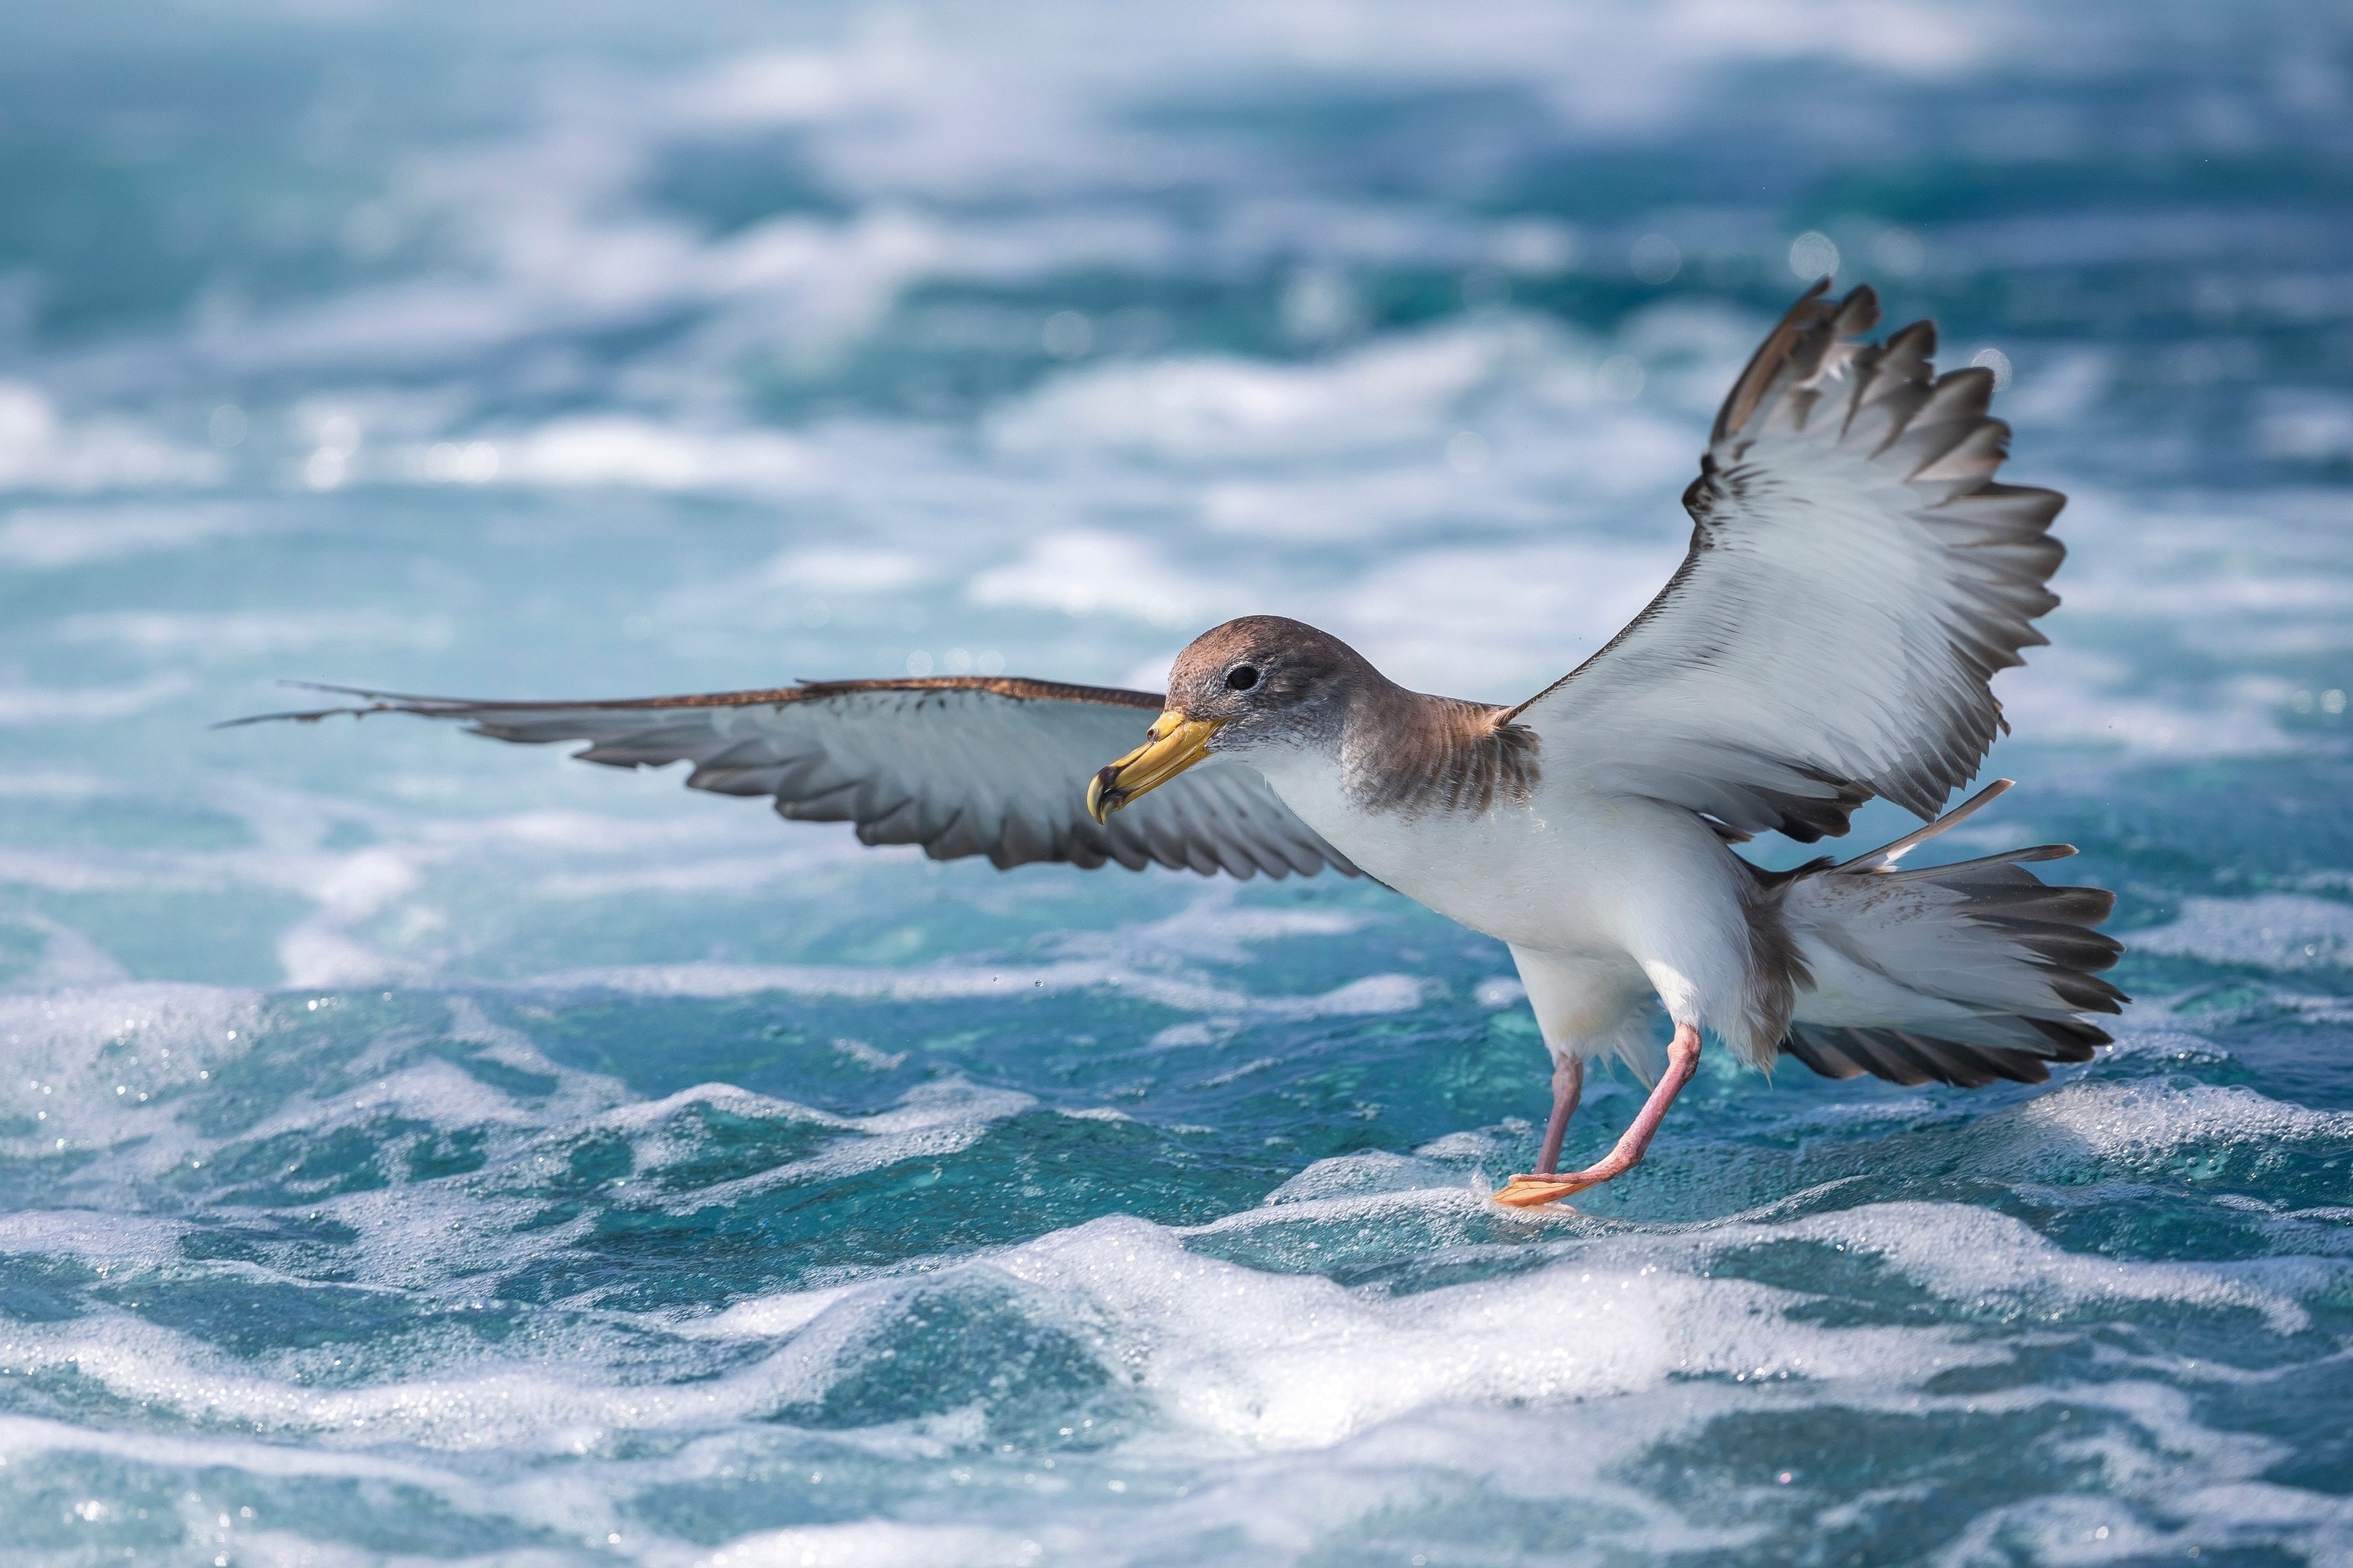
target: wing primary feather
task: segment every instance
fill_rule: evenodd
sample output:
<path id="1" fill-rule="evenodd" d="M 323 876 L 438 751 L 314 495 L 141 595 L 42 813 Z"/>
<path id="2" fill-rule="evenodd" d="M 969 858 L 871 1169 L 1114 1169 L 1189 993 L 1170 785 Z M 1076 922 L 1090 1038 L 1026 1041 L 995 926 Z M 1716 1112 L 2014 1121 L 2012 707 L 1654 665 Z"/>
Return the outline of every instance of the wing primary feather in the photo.
<path id="1" fill-rule="evenodd" d="M 522 743 L 584 742 L 578 759 L 629 768 L 687 761 L 689 787 L 726 795 L 772 795 L 776 812 L 790 821 L 849 821 L 867 844 L 916 844 L 934 859 L 983 855 L 1002 869 L 1039 861 L 1142 870 L 1154 863 L 1208 874 L 1311 874 L 1327 866 L 1354 877 L 1358 870 L 1284 807 L 1255 775 L 1206 764 L 1164 786 L 1103 828 L 1085 816 L 1082 784 L 1106 758 L 1132 748 L 1148 714 L 1164 708 L 1160 694 L 1021 678 L 978 676 L 813 682 L 761 690 L 598 701 L 506 701 L 426 696 L 318 684 L 306 687 L 359 700 L 351 705 L 233 720 L 226 726 L 392 713 L 455 721 L 492 738 Z"/>
<path id="2" fill-rule="evenodd" d="M 1782 366 L 1800 335 L 1831 314 L 1831 308 L 1822 302 L 1831 284 L 1827 276 L 1811 286 L 1757 349 L 1720 408 L 1710 439 L 1711 447 L 1743 428 L 1764 397 L 1767 386 Z"/>

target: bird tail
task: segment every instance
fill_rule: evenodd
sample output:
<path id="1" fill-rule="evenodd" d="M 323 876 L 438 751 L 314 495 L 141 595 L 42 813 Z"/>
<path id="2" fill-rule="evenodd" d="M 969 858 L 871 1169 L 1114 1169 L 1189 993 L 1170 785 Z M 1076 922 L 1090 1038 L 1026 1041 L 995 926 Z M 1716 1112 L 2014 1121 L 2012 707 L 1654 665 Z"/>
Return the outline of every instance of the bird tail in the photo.
<path id="1" fill-rule="evenodd" d="M 2123 946 L 2094 929 L 2113 909 L 2114 895 L 2097 888 L 2046 885 L 2025 864 L 2074 854 L 2072 845 L 2041 845 L 1936 867 L 1899 870 L 1902 855 L 1957 823 L 2010 786 L 2003 779 L 1936 821 L 1882 848 L 1839 865 L 1823 861 L 1786 876 L 1778 910 L 1794 961 L 1791 1022 L 1778 1049 L 1828 1077 L 1847 1078 L 1867 1073 L 1902 1084 L 1942 1083 L 1976 1087 L 1999 1078 L 2031 1083 L 2047 1080 L 2050 1062 L 2084 1062 L 2112 1037 L 2081 1015 L 2118 1012 L 2127 998 L 2097 974 L 2116 963 Z"/>

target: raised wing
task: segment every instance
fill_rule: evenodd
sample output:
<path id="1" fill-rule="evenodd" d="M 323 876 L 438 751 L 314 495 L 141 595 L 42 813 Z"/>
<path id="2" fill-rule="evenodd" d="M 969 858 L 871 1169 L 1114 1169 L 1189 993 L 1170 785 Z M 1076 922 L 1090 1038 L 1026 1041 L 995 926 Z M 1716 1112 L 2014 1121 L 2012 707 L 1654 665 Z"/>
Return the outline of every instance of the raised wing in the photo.
<path id="1" fill-rule="evenodd" d="M 1326 865 L 1353 876 L 1356 868 L 1282 804 L 1254 771 L 1212 761 L 1192 768 L 1099 826 L 1084 809 L 1087 782 L 1104 761 L 1134 747 L 1163 700 L 1149 694 L 1000 677 L 953 677 L 808 683 L 773 690 L 585 703 L 472 701 L 321 687 L 366 700 L 364 705 L 263 716 L 237 724 L 391 712 L 460 721 L 479 735 L 531 744 L 586 741 L 578 758 L 626 768 L 691 762 L 689 787 L 735 795 L 773 797 L 779 814 L 798 821 L 852 821 L 865 844 L 918 843 L 935 860 L 986 854 L 998 868 L 1057 860 L 1092 869 L 1111 860 L 1135 870 L 1153 863 L 1207 874 L 1311 874 Z"/>
<path id="2" fill-rule="evenodd" d="M 1684 503 L 1695 524 L 1688 556 L 1651 605 L 1588 662 L 1509 715 L 1544 737 L 1546 772 L 1600 789 L 1679 803 L 1746 834 L 1772 828 L 1804 842 L 1846 832 L 1851 812 L 1875 794 L 1930 818 L 1952 789 L 1973 776 L 2003 721 L 1989 679 L 2044 639 L 2030 623 L 2059 602 L 2044 585 L 2065 553 L 2047 531 L 2064 497 L 1992 482 L 2006 454 L 2008 426 L 1987 416 L 1994 377 L 1982 367 L 1933 375 L 1934 325 L 1918 322 L 1877 345 L 1857 342 L 1881 313 L 1868 287 L 1831 302 L 1824 281 L 1805 295 L 1767 339 L 1727 397 Z"/>

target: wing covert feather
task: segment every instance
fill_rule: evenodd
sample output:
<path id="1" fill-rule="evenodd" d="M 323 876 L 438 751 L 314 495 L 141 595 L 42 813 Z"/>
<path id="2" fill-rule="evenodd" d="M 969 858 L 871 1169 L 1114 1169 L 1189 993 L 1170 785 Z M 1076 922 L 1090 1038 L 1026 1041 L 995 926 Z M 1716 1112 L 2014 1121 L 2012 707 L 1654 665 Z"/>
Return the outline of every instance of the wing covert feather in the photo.
<path id="1" fill-rule="evenodd" d="M 2044 638 L 2031 623 L 2059 602 L 2045 586 L 2065 554 L 2047 530 L 2065 500 L 2055 492 L 1996 483 L 2010 431 L 1988 413 L 1994 378 L 1981 367 L 1934 374 L 1934 325 L 1918 322 L 1877 344 L 1858 341 L 1880 318 L 1868 287 L 1831 301 L 1825 281 L 1808 292 L 1766 340 L 1725 400 L 1684 503 L 1695 522 L 1688 556 L 1654 601 L 1596 656 L 1509 715 L 1546 738 L 1547 769 L 1603 791 L 1668 800 L 1747 833 L 1774 829 L 1804 842 L 1844 832 L 1853 810 L 1881 795 L 1927 819 L 1978 768 L 2003 724 L 1989 680 Z"/>

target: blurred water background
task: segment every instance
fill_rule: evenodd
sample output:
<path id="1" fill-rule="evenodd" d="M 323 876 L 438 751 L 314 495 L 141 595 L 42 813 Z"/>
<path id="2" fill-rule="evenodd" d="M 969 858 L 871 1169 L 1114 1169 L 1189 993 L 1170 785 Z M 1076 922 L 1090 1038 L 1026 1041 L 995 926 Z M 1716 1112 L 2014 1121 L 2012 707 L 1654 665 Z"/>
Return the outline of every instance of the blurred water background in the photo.
<path id="1" fill-rule="evenodd" d="M 1669 0 L 1638 4 L 753 6 L 114 0 L 0 15 L 0 1543 L 10 1563 L 949 1564 L 2353 1563 L 2353 18 L 2340 5 Z M 1504 1216 L 1477 1193 L 1529 1156 L 1545 1066 L 1504 952 L 1374 886 L 933 864 L 731 800 L 413 723 L 209 732 L 213 720 L 287 705 L 281 676 L 488 696 L 616 695 L 978 669 L 1154 687 L 1176 647 L 1229 613 L 1279 610 L 1333 628 L 1419 688 L 1512 702 L 1571 665 L 1642 603 L 1682 551 L 1679 494 L 1726 380 L 1805 278 L 1827 270 L 1944 324 L 1945 360 L 1995 367 L 2022 480 L 2070 492 L 2054 644 L 1998 686 L 2017 729 L 1991 768 L 2024 782 L 1950 852 L 2072 840 L 2074 876 L 2116 889 L 2132 1008 L 2115 1050 L 2041 1086 L 1930 1093 L 1706 1065 L 1647 1166 L 1566 1217 Z M 1571 1155 L 1599 1151 L 1638 1103 L 1622 1081 L 1589 1096 Z"/>

